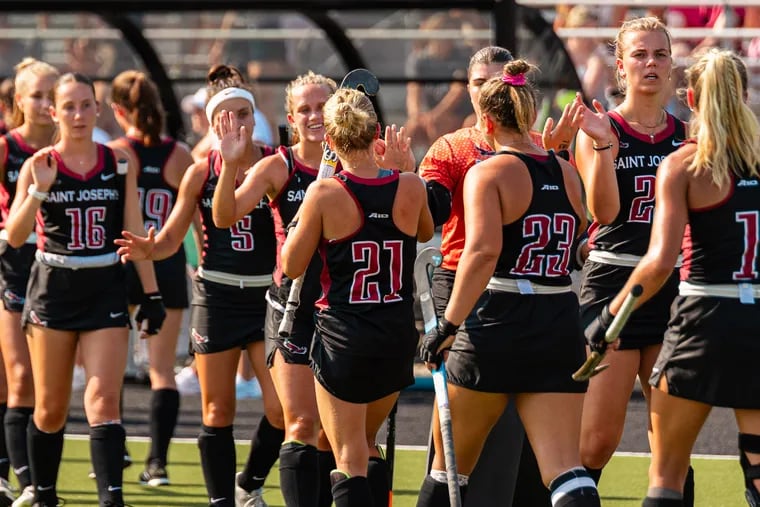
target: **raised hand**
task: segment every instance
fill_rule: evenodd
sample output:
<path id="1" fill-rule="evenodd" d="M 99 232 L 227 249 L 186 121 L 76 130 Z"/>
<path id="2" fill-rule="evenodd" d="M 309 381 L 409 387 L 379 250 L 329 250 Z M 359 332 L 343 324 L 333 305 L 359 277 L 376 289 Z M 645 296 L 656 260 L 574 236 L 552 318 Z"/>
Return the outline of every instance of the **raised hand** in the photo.
<path id="1" fill-rule="evenodd" d="M 380 167 L 398 169 L 403 172 L 413 172 L 416 166 L 416 162 L 411 147 L 411 138 L 407 135 L 405 127 L 397 129 L 397 125 L 393 124 L 389 126 L 386 126 L 384 139 L 378 139 L 375 144 L 375 151 L 376 161 Z"/>
<path id="2" fill-rule="evenodd" d="M 564 107 L 562 114 L 559 120 L 555 123 L 554 119 L 549 116 L 546 120 L 542 134 L 542 142 L 545 149 L 553 149 L 559 151 L 569 149 L 573 141 L 578 130 L 578 126 L 573 124 L 573 120 L 578 110 L 583 104 L 581 101 L 573 100 Z"/>
<path id="3" fill-rule="evenodd" d="M 598 144 L 608 143 L 612 136 L 610 122 L 606 110 L 600 101 L 594 99 L 592 103 L 594 111 L 587 107 L 582 101 L 582 98 L 579 93 L 573 101 L 579 104 L 575 112 L 572 123 L 575 127 L 579 128 Z"/>
<path id="4" fill-rule="evenodd" d="M 244 154 L 248 143 L 250 139 L 250 134 L 245 126 L 240 124 L 235 113 L 226 110 L 222 110 L 218 117 L 218 121 L 214 128 L 216 134 L 220 141 L 220 146 L 219 151 L 224 161 L 229 164 L 234 164 L 239 161 Z"/>
<path id="5" fill-rule="evenodd" d="M 137 261 L 150 259 L 155 247 L 155 228 L 151 226 L 148 231 L 147 237 L 138 236 L 126 230 L 122 231 L 123 238 L 115 239 L 114 243 L 119 246 L 117 253 L 121 258 L 122 263 L 129 261 Z"/>
<path id="6" fill-rule="evenodd" d="M 47 192 L 56 180 L 58 165 L 56 160 L 52 155 L 53 147 L 47 147 L 38 151 L 30 157 L 31 173 L 34 185 L 38 191 Z"/>

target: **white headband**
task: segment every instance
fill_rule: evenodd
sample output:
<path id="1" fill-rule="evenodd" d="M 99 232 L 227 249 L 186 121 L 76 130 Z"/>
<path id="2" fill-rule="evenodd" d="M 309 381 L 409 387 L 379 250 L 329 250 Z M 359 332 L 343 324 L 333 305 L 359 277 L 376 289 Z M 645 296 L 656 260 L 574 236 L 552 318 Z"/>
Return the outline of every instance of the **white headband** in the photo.
<path id="1" fill-rule="evenodd" d="M 249 91 L 235 87 L 229 87 L 231 88 L 226 88 L 211 97 L 205 109 L 207 118 L 210 124 L 212 122 L 213 114 L 222 102 L 236 98 L 241 98 L 246 100 L 251 104 L 252 110 L 255 110 L 255 103 L 253 95 Z"/>

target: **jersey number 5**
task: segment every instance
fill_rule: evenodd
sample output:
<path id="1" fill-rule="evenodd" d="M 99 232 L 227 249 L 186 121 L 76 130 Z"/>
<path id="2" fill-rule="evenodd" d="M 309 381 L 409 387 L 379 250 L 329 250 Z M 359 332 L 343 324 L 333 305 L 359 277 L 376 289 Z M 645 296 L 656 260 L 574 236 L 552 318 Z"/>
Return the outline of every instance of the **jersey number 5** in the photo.
<path id="1" fill-rule="evenodd" d="M 390 254 L 389 274 L 390 278 L 390 291 L 381 298 L 379 281 L 375 280 L 380 273 L 380 252 L 381 248 L 379 243 L 370 241 L 358 241 L 352 244 L 352 259 L 354 263 L 364 263 L 365 267 L 355 270 L 349 296 L 349 304 L 372 303 L 389 303 L 399 301 L 403 298 L 398 294 L 401 288 L 401 274 L 402 268 L 401 263 L 403 242 L 399 240 L 389 240 L 383 242 L 382 249 L 387 250 Z"/>

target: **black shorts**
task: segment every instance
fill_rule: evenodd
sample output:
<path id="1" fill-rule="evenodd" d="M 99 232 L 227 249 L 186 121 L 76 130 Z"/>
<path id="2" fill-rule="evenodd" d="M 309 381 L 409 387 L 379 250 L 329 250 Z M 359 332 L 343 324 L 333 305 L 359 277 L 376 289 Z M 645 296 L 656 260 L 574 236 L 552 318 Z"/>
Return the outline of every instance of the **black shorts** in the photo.
<path id="1" fill-rule="evenodd" d="M 760 319 L 760 304 L 748 305 L 741 304 L 738 299 L 698 296 L 677 296 L 673 304 L 673 316 L 669 324 L 662 348 L 652 372 L 649 384 L 656 386 L 663 374 L 667 380 L 668 392 L 672 395 L 716 406 L 743 409 L 760 409 L 760 341 L 758 331 Z"/>
<path id="2" fill-rule="evenodd" d="M 436 314 L 439 319 L 444 315 L 445 309 L 450 298 L 454 283 L 456 272 L 439 267 L 434 270 L 432 280 L 432 293 Z"/>
<path id="3" fill-rule="evenodd" d="M 184 247 L 181 247 L 175 254 L 165 259 L 154 262 L 155 275 L 165 308 L 170 309 L 183 309 L 188 308 L 189 304 L 187 285 L 186 257 Z M 127 273 L 128 295 L 130 305 L 139 305 L 143 298 L 143 288 L 133 263 L 129 262 L 127 266 Z"/>
<path id="4" fill-rule="evenodd" d="M 341 400 L 352 403 L 369 403 L 394 393 L 414 383 L 413 366 L 419 336 L 415 326 L 412 306 L 402 309 L 394 307 L 379 308 L 368 316 L 327 311 L 320 311 L 317 315 L 316 331 L 312 348 L 310 365 L 318 382 L 329 392 Z"/>
<path id="5" fill-rule="evenodd" d="M 640 349 L 648 346 L 661 344 L 669 321 L 671 304 L 678 292 L 679 275 L 676 269 L 658 293 L 635 311 L 626 324 L 620 336 L 620 350 Z M 580 299 L 581 325 L 584 326 L 599 315 L 603 306 L 611 301 L 618 293 L 628 280 L 634 268 L 617 266 L 587 261 L 583 267 Z"/>
<path id="6" fill-rule="evenodd" d="M 8 245 L 7 240 L 0 240 L 0 286 L 2 290 L 2 302 L 5 309 L 10 312 L 21 313 L 25 302 L 31 267 L 35 259 L 36 245 L 27 243 L 16 249 Z"/>
<path id="7" fill-rule="evenodd" d="M 267 304 L 265 330 L 266 342 L 267 365 L 271 367 L 274 362 L 274 350 L 279 350 L 285 362 L 291 364 L 309 365 L 309 352 L 314 337 L 315 325 L 314 299 L 302 299 L 297 310 L 290 337 L 282 338 L 279 334 L 279 327 L 283 317 L 283 312 L 290 285 L 279 287 L 273 284 L 267 295 L 269 303 Z"/>
<path id="8" fill-rule="evenodd" d="M 129 326 L 125 274 L 124 268 L 120 263 L 105 267 L 72 269 L 53 267 L 35 261 L 32 265 L 26 301 L 22 318 L 22 326 L 30 323 L 57 330 L 82 331 Z"/>
<path id="9" fill-rule="evenodd" d="M 245 348 L 250 343 L 264 340 L 264 323 L 266 303 L 265 298 L 267 287 L 249 287 L 241 288 L 200 279 L 197 275 L 193 281 L 193 297 L 191 305 L 189 330 L 191 353 L 205 354 L 219 352 L 235 348 Z"/>
<path id="10" fill-rule="evenodd" d="M 579 368 L 586 358 L 585 346 L 579 323 L 578 303 L 576 295 L 572 292 L 548 295 L 523 295 L 487 289 L 480 297 L 474 309 L 458 332 L 446 362 L 449 382 L 472 390 L 494 393 L 524 393 L 547 392 L 581 393 L 586 391 L 587 383 L 572 380 L 571 375 Z"/>

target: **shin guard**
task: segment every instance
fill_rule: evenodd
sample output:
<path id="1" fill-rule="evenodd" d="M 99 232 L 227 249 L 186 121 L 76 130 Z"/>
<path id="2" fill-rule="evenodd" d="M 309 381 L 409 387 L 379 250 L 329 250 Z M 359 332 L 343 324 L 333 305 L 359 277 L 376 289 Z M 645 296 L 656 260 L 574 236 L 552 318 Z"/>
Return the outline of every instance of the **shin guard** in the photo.
<path id="1" fill-rule="evenodd" d="M 316 507 L 319 496 L 319 472 L 317 452 L 316 447 L 299 442 L 291 441 L 282 444 L 279 454 L 280 460 L 280 481 L 281 489 L 285 503 L 289 507 Z"/>

